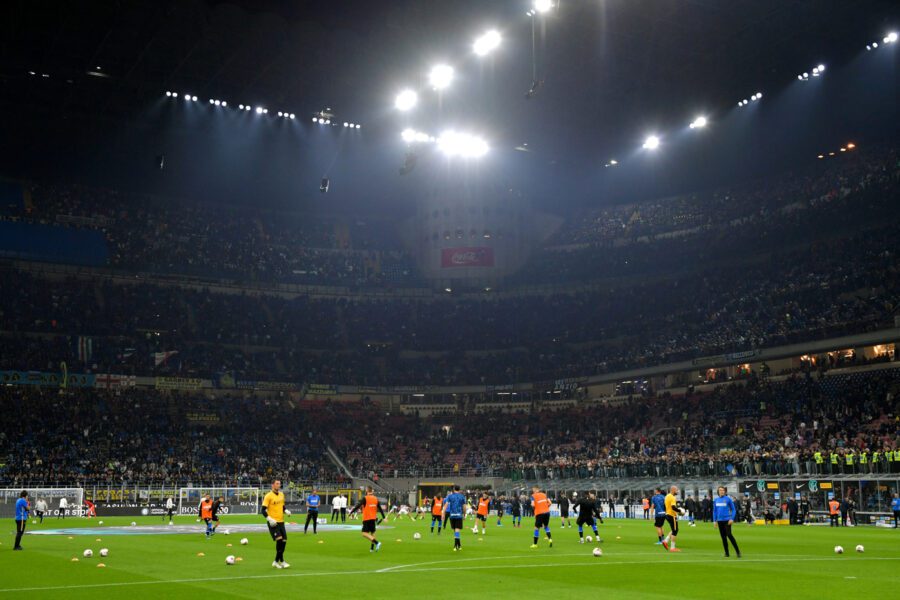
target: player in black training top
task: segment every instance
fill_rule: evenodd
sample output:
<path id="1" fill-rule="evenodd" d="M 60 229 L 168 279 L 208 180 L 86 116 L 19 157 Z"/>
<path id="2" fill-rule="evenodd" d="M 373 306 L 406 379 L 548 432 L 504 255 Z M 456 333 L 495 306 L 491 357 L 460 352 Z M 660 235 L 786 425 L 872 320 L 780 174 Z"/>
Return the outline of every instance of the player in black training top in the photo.
<path id="1" fill-rule="evenodd" d="M 558 504 L 560 513 L 561 521 L 561 527 L 564 528 L 567 526 L 571 529 L 571 522 L 569 516 L 570 502 L 568 497 L 566 494 L 562 494 L 558 500 Z"/>
<path id="2" fill-rule="evenodd" d="M 602 543 L 603 540 L 599 538 L 596 519 L 600 517 L 600 511 L 598 507 L 594 492 L 588 492 L 575 506 L 574 510 L 577 516 L 576 522 L 580 539 L 580 543 L 584 544 L 584 534 L 583 529 L 584 525 L 590 525 L 598 543 Z"/>
<path id="3" fill-rule="evenodd" d="M 522 508 L 520 499 L 518 494 L 513 494 L 510 499 L 510 509 L 512 517 L 512 526 L 519 528 L 521 527 L 522 513 Z"/>

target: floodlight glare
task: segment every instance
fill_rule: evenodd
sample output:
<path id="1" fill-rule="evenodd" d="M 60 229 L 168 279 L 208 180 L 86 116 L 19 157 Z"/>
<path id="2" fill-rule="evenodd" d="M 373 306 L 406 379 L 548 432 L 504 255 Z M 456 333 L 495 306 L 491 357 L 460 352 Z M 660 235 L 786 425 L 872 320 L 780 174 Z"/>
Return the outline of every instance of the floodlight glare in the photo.
<path id="1" fill-rule="evenodd" d="M 290 113 L 289 116 L 290 119 L 293 120 L 295 119 L 295 115 L 294 113 Z"/>
<path id="2" fill-rule="evenodd" d="M 885 42 L 888 43 L 893 43 L 897 42 L 898 38 L 898 33 L 896 32 L 890 32 L 885 38 Z"/>
<path id="3" fill-rule="evenodd" d="M 416 133 L 414 130 L 408 128 L 403 130 L 401 134 L 401 138 L 408 143 L 414 141 Z"/>
<path id="4" fill-rule="evenodd" d="M 476 55 L 483 56 L 495 49 L 500 45 L 501 39 L 500 33 L 496 30 L 492 29 L 485 33 L 474 41 L 473 48 Z"/>
<path id="5" fill-rule="evenodd" d="M 262 114 L 263 112 L 263 108 L 261 107 L 256 107 L 255 112 L 258 114 Z"/>
<path id="6" fill-rule="evenodd" d="M 349 125 L 349 123 L 347 122 L 343 122 L 343 127 L 347 128 Z"/>
<path id="7" fill-rule="evenodd" d="M 191 96 L 189 94 L 185 94 L 184 98 L 186 101 L 190 101 L 191 100 Z"/>
<path id="8" fill-rule="evenodd" d="M 171 91 L 167 91 L 166 94 L 167 97 L 170 97 L 174 94 Z"/>
<path id="9" fill-rule="evenodd" d="M 541 13 L 545 13 L 552 9 L 553 5 L 552 0 L 534 0 L 534 8 L 537 12 Z"/>
<path id="10" fill-rule="evenodd" d="M 429 81 L 433 88 L 439 90 L 448 87 L 452 80 L 455 72 L 451 66 L 444 64 L 439 64 L 432 68 L 429 74 Z"/>
<path id="11" fill-rule="evenodd" d="M 878 43 L 877 42 L 873 42 L 872 45 L 873 48 L 877 48 L 878 47 Z"/>
<path id="12" fill-rule="evenodd" d="M 483 156 L 488 152 L 489 148 L 486 142 L 479 137 L 464 133 L 447 130 L 437 140 L 438 147 L 443 153 L 449 157 L 476 158 Z"/>
<path id="13" fill-rule="evenodd" d="M 707 124 L 707 118 L 704 116 L 698 116 L 690 125 L 690 129 L 699 128 L 704 128 Z"/>
<path id="14" fill-rule="evenodd" d="M 193 96 L 192 95 L 191 100 L 196 102 L 198 98 L 196 97 L 198 96 Z"/>
<path id="15" fill-rule="evenodd" d="M 823 64 L 819 64 L 817 67 L 819 73 L 820 73 L 824 72 L 825 68 L 825 65 Z"/>
<path id="16" fill-rule="evenodd" d="M 402 91 L 396 96 L 395 103 L 395 108 L 401 111 L 406 111 L 412 109 L 417 103 L 418 97 L 415 91 L 408 89 Z"/>
<path id="17" fill-rule="evenodd" d="M 660 140 L 658 136 L 654 135 L 649 135 L 646 139 L 643 145 L 643 148 L 649 150 L 654 150 L 658 148 L 660 144 Z"/>
<path id="18" fill-rule="evenodd" d="M 361 127 L 361 125 L 360 124 L 356 124 L 355 127 L 356 129 L 360 129 Z"/>

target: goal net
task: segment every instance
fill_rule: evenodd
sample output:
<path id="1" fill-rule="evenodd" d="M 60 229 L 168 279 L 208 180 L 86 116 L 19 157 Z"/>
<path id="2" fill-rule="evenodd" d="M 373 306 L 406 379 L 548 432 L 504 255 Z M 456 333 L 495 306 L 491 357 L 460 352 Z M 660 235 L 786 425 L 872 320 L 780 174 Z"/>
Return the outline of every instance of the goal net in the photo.
<path id="1" fill-rule="evenodd" d="M 184 515 L 197 514 L 200 501 L 205 494 L 209 493 L 214 500 L 220 497 L 224 498 L 223 504 L 219 514 L 257 514 L 259 510 L 259 489 L 246 487 L 189 487 L 179 489 L 178 504 L 178 515 Z"/>
<path id="2" fill-rule="evenodd" d="M 45 517 L 56 517 L 60 510 L 60 500 L 65 497 L 67 506 L 64 516 L 79 516 L 83 514 L 84 488 L 39 488 L 29 487 L 24 489 L 28 492 L 28 499 L 32 516 L 37 508 L 38 502 L 42 500 L 46 505 Z M 0 518 L 14 518 L 16 502 L 19 498 L 23 488 L 0 489 Z"/>

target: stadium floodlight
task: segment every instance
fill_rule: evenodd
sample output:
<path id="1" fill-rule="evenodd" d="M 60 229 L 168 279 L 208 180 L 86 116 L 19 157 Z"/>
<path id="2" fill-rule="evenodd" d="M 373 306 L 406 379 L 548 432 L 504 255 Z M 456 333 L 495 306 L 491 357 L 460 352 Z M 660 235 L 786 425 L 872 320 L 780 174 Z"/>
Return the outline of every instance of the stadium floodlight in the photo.
<path id="1" fill-rule="evenodd" d="M 707 118 L 704 116 L 697 116 L 693 122 L 691 122 L 690 127 L 692 129 L 700 128 L 704 128 L 707 124 Z"/>
<path id="2" fill-rule="evenodd" d="M 660 140 L 658 136 L 654 135 L 649 135 L 645 140 L 642 147 L 648 150 L 656 150 L 660 144 Z"/>
<path id="3" fill-rule="evenodd" d="M 407 111 L 416 106 L 418 100 L 418 96 L 416 92 L 410 89 L 404 89 L 395 97 L 395 108 L 401 111 Z"/>
<path id="4" fill-rule="evenodd" d="M 190 94 L 186 94 L 185 93 L 184 98 L 186 101 L 190 101 L 191 99 L 191 98 Z"/>
<path id="5" fill-rule="evenodd" d="M 360 124 L 356 124 L 355 127 L 356 129 L 360 129 L 361 127 L 361 125 Z"/>
<path id="6" fill-rule="evenodd" d="M 473 49 L 476 55 L 484 56 L 499 46 L 501 42 L 501 35 L 497 30 L 491 29 L 476 39 L 473 45 Z"/>
<path id="7" fill-rule="evenodd" d="M 401 131 L 401 137 L 405 142 L 410 143 L 414 141 L 416 132 L 412 129 L 408 128 Z"/>
<path id="8" fill-rule="evenodd" d="M 196 102 L 198 100 L 197 96 L 192 96 L 191 99 L 192 101 Z"/>
<path id="9" fill-rule="evenodd" d="M 825 66 L 824 64 L 820 64 L 815 68 L 817 68 L 819 73 L 823 73 L 825 70 Z"/>
<path id="10" fill-rule="evenodd" d="M 487 143 L 482 139 L 476 136 L 451 130 L 446 130 L 437 140 L 438 147 L 447 157 L 478 158 L 484 156 L 489 150 Z"/>
<path id="11" fill-rule="evenodd" d="M 553 0 L 534 0 L 533 4 L 535 12 L 541 13 L 545 13 L 549 11 L 553 8 Z"/>
<path id="12" fill-rule="evenodd" d="M 350 125 L 349 124 L 348 122 L 343 122 L 343 127 L 346 128 Z"/>
<path id="13" fill-rule="evenodd" d="M 872 49 L 872 45 L 871 44 L 867 44 L 866 46 L 866 50 L 869 51 L 873 50 Z"/>
<path id="14" fill-rule="evenodd" d="M 174 94 L 170 91 L 166 91 L 166 96 L 168 97 L 170 97 Z"/>
<path id="15" fill-rule="evenodd" d="M 290 119 L 293 120 L 295 119 L 295 113 L 290 113 L 289 116 Z"/>
<path id="16" fill-rule="evenodd" d="M 822 154 L 820 154 L 816 157 L 819 159 L 823 159 L 824 157 L 824 155 Z"/>
<path id="17" fill-rule="evenodd" d="M 846 145 L 847 149 L 851 150 L 855 148 L 856 147 L 855 143 L 851 142 Z"/>
<path id="18" fill-rule="evenodd" d="M 277 115 L 278 117 L 282 117 L 283 116 L 283 112 L 282 111 L 278 111 Z"/>
<path id="19" fill-rule="evenodd" d="M 317 123 L 318 122 L 318 118 L 316 117 L 312 117 L 312 121 L 313 123 Z"/>
<path id="20" fill-rule="evenodd" d="M 454 70 L 451 66 L 444 64 L 438 64 L 432 68 L 429 74 L 429 82 L 434 89 L 439 90 L 443 89 L 449 86 L 452 81 L 454 74 Z"/>
<path id="21" fill-rule="evenodd" d="M 614 159 L 613 159 L 611 160 L 610 161 L 610 165 L 614 166 L 618 165 L 618 161 Z"/>
<path id="22" fill-rule="evenodd" d="M 255 112 L 258 114 L 263 114 L 263 108 L 258 106 L 257 108 L 256 106 Z"/>
<path id="23" fill-rule="evenodd" d="M 896 32 L 890 32 L 884 39 L 885 44 L 886 43 L 893 43 L 897 42 L 898 38 L 898 33 Z"/>

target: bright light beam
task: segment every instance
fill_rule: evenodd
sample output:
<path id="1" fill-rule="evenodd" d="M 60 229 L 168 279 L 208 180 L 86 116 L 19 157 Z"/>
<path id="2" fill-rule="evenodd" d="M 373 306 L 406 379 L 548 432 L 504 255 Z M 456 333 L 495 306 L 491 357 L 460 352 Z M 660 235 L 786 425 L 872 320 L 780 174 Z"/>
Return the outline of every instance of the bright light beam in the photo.
<path id="1" fill-rule="evenodd" d="M 454 70 L 451 66 L 444 64 L 439 64 L 432 68 L 429 74 L 429 82 L 434 89 L 439 90 L 443 89 L 449 86 L 453 79 L 454 75 Z"/>
<path id="2" fill-rule="evenodd" d="M 656 150 L 660 144 L 660 140 L 658 136 L 654 135 L 649 135 L 645 140 L 642 147 L 648 150 Z"/>
<path id="3" fill-rule="evenodd" d="M 415 107 L 418 101 L 418 96 L 416 92 L 409 89 L 405 89 L 396 96 L 395 103 L 395 109 L 402 111 L 408 111 Z"/>
<path id="4" fill-rule="evenodd" d="M 474 53 L 479 56 L 485 56 L 500 45 L 501 39 L 500 33 L 496 30 L 493 29 L 488 31 L 474 41 L 473 48 Z"/>

